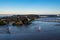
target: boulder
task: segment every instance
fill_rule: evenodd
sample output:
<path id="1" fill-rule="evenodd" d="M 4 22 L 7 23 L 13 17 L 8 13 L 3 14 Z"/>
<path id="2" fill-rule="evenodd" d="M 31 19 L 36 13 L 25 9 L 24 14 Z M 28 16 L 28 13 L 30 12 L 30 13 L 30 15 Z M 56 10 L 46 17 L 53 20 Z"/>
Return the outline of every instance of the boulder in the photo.
<path id="1" fill-rule="evenodd" d="M 13 25 L 15 25 L 19 26 L 23 25 L 23 22 L 21 21 L 16 21 L 18 22 L 14 22 Z"/>

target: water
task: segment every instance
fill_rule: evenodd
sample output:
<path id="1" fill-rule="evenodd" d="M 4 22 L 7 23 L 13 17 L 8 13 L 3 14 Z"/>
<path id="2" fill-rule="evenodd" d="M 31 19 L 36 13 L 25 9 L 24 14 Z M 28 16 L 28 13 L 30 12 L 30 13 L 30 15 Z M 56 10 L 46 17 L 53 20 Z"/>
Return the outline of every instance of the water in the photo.
<path id="1" fill-rule="evenodd" d="M 46 20 L 55 19 L 57 18 L 40 18 L 34 21 L 31 21 L 33 22 L 29 25 L 17 26 L 12 26 L 11 23 L 9 25 L 1 26 L 0 27 L 0 40 L 60 40 L 60 26 L 56 26 L 56 24 L 60 24 L 60 23 L 56 22 L 44 22 L 41 20 Z M 38 30 L 40 26 L 40 31 L 38 31 Z"/>

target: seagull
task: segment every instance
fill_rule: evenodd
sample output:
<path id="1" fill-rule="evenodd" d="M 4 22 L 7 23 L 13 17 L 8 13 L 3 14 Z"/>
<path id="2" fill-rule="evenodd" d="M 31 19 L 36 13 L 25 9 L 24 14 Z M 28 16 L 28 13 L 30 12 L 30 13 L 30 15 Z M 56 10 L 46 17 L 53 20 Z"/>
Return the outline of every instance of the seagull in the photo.
<path id="1" fill-rule="evenodd" d="M 38 29 L 39 33 L 41 31 L 41 27 L 39 25 Z"/>

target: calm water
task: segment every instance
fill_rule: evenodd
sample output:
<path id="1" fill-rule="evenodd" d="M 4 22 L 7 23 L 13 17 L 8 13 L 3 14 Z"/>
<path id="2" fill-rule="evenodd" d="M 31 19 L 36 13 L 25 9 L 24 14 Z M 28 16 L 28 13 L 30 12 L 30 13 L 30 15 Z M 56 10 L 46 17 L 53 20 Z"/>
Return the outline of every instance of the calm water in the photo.
<path id="1" fill-rule="evenodd" d="M 11 23 L 8 25 L 4 26 L 0 26 L 0 40 L 60 40 L 60 26 L 56 26 L 56 24 L 60 24 L 60 23 L 56 22 L 44 22 L 41 20 L 51 20 L 56 19 L 60 20 L 59 18 L 39 18 L 38 20 L 32 21 L 33 22 L 29 25 L 17 26 L 12 26 Z M 40 31 L 38 31 L 38 30 L 40 26 Z"/>

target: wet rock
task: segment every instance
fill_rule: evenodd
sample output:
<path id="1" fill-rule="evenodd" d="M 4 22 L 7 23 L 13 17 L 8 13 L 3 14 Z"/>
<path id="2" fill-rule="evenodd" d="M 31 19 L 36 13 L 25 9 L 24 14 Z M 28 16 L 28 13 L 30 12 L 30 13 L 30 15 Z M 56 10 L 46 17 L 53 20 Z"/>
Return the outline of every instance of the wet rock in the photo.
<path id="1" fill-rule="evenodd" d="M 5 21 L 0 20 L 0 25 L 6 25 L 9 24 Z"/>
<path id="2" fill-rule="evenodd" d="M 14 22 L 13 25 L 19 26 L 23 25 L 23 22 L 21 21 L 16 21 L 18 22 Z"/>

